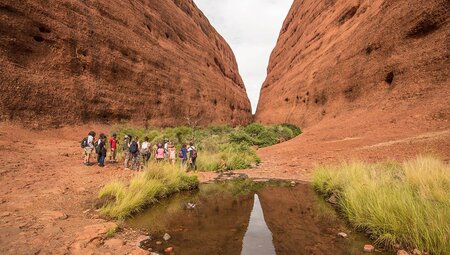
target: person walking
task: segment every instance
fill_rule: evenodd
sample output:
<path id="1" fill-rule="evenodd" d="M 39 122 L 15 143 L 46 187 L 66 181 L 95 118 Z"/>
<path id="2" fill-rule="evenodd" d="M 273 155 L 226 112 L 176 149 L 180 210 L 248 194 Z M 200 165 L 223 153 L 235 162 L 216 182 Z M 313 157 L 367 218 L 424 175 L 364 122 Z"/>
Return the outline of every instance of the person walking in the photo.
<path id="1" fill-rule="evenodd" d="M 164 151 L 164 159 L 168 159 L 168 154 L 169 140 L 170 139 L 166 138 L 165 137 L 163 145 Z"/>
<path id="2" fill-rule="evenodd" d="M 117 137 L 118 136 L 114 133 L 113 132 L 112 136 L 109 141 L 110 147 L 110 158 L 109 162 L 112 163 L 116 163 L 116 154 L 118 142 Z"/>
<path id="3" fill-rule="evenodd" d="M 131 156 L 131 170 L 134 170 L 139 171 L 140 163 L 140 158 L 139 154 L 140 148 L 139 139 L 137 135 L 131 143 L 129 149 Z"/>
<path id="4" fill-rule="evenodd" d="M 171 141 L 168 147 L 168 152 L 169 162 L 173 165 L 175 164 L 176 160 L 176 149 L 173 143 Z"/>
<path id="5" fill-rule="evenodd" d="M 148 162 L 151 156 L 151 146 L 149 142 L 149 138 L 145 136 L 144 141 L 141 145 L 141 153 L 143 161 L 144 166 L 147 165 Z"/>
<path id="6" fill-rule="evenodd" d="M 164 158 L 165 151 L 162 144 L 158 144 L 158 148 L 156 152 L 155 159 L 156 157 L 157 162 L 161 162 L 165 159 Z"/>
<path id="7" fill-rule="evenodd" d="M 179 157 L 181 161 L 181 165 L 182 169 L 186 170 L 187 166 L 187 159 L 188 161 L 186 144 L 182 144 L 182 148 L 181 146 Z"/>
<path id="8" fill-rule="evenodd" d="M 154 154 L 155 160 L 156 158 L 157 153 L 158 145 L 156 142 L 152 147 L 152 152 L 151 152 L 153 156 Z"/>
<path id="9" fill-rule="evenodd" d="M 98 157 L 98 165 L 99 167 L 103 167 L 106 165 L 104 164 L 107 153 L 106 144 L 106 137 L 103 133 L 99 135 L 99 140 L 97 141 L 96 150 Z"/>
<path id="10" fill-rule="evenodd" d="M 125 135 L 124 140 L 123 147 L 124 165 L 124 169 L 127 170 L 129 169 L 130 151 L 130 146 L 132 137 L 127 135 Z"/>
<path id="11" fill-rule="evenodd" d="M 81 141 L 81 146 L 84 150 L 84 155 L 85 153 L 84 160 L 84 165 L 88 166 L 93 165 L 90 163 L 90 159 L 91 155 L 94 151 L 94 145 L 96 133 L 94 131 L 90 131 L 87 137 L 83 139 L 82 143 Z"/>
<path id="12" fill-rule="evenodd" d="M 194 170 L 194 172 L 197 168 L 196 167 L 197 153 L 197 149 L 193 144 L 191 141 L 189 148 L 186 150 L 189 152 L 189 156 L 190 170 Z"/>

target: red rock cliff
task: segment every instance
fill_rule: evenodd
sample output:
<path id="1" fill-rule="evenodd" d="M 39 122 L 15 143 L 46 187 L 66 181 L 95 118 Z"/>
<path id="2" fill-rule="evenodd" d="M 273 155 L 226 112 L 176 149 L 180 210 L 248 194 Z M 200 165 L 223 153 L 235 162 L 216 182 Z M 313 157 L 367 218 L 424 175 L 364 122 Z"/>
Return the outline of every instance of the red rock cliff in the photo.
<path id="1" fill-rule="evenodd" d="M 318 1 L 310 0 L 295 0 L 282 28 L 278 42 L 271 56 L 267 78 L 261 90 L 261 96 L 256 115 L 256 120 L 265 123 L 290 122 L 305 127 L 312 126 L 326 118 L 332 119 L 355 114 L 365 117 L 367 112 L 371 112 L 371 125 L 378 117 L 372 116 L 388 116 L 393 113 L 404 113 L 401 118 L 409 118 L 417 114 L 424 116 L 424 120 L 441 120 L 443 125 L 449 125 L 450 117 L 450 83 L 449 79 L 450 55 L 450 28 L 449 24 L 450 4 L 449 0 L 345 0 L 341 1 L 329 0 Z"/>
<path id="2" fill-rule="evenodd" d="M 42 0 L 26 0 L 18 1 L 0 0 L 0 61 L 0 119 L 18 121 L 33 126 L 56 126 L 94 121 L 107 122 L 131 121 L 161 126 L 185 124 L 185 117 L 201 119 L 203 124 L 218 123 L 242 124 L 251 121 L 251 107 L 231 49 L 222 37 L 218 34 L 192 0 L 133 0 L 129 1 L 69 0 L 54 1 Z"/>

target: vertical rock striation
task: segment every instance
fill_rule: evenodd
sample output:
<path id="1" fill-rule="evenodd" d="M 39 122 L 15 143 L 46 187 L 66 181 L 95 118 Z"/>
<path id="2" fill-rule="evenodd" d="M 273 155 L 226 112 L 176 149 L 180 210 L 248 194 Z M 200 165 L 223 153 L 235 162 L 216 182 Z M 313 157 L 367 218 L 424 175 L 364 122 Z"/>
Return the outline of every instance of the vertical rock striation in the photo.
<path id="1" fill-rule="evenodd" d="M 218 34 L 192 0 L 132 0 L 128 1 L 68 0 L 55 1 L 41 0 L 30 0 L 16 1 L 0 0 L 0 61 L 0 119 L 20 122 L 32 126 L 56 126 L 89 122 L 104 122 L 111 123 L 126 121 L 162 126 L 185 124 L 185 117 L 200 120 L 202 124 L 217 123 L 243 124 L 251 121 L 251 107 L 232 51 L 223 38 Z"/>
<path id="2" fill-rule="evenodd" d="M 328 0 L 319 1 L 307 0 L 295 0 L 282 28 L 277 44 L 271 55 L 267 77 L 261 90 L 261 95 L 256 114 L 256 121 L 267 123 L 291 122 L 304 127 L 312 126 L 323 120 L 356 114 L 364 118 L 369 111 L 373 122 L 379 117 L 388 116 L 394 113 L 402 113 L 405 118 L 418 114 L 427 119 L 450 121 L 450 83 L 449 79 L 450 55 L 450 28 L 449 24 L 450 4 L 449 0 L 346 0 L 342 1 Z"/>

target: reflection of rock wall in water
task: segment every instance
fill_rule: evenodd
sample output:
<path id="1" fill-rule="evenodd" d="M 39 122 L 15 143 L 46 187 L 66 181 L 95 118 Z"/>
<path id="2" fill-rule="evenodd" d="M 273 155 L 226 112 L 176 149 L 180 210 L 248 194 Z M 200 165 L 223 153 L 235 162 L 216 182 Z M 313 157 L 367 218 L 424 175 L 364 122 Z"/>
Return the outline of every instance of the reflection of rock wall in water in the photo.
<path id="1" fill-rule="evenodd" d="M 62 0 L 56 1 L 33 1 L 29 0 L 13 1 L 0 0 L 0 84 L 0 121 L 11 120 L 34 125 L 55 126 L 88 122 L 108 122 L 131 121 L 161 126 L 185 124 L 185 117 L 193 117 L 196 121 L 199 114 L 203 123 L 226 123 L 235 125 L 247 123 L 252 119 L 250 105 L 232 50 L 222 37 L 218 34 L 192 0 L 164 1 L 155 0 L 145 1 L 123 1 L 119 0 L 101 1 Z"/>
<path id="2" fill-rule="evenodd" d="M 372 0 L 368 1 L 354 0 L 337 1 L 333 0 L 295 0 L 282 28 L 277 44 L 271 55 L 267 78 L 263 85 L 255 119 L 265 123 L 291 122 L 305 128 L 324 120 L 357 113 L 363 119 L 367 112 L 379 114 L 371 119 L 378 119 L 397 113 L 405 113 L 402 117 L 411 117 L 421 113 L 429 120 L 450 120 L 450 84 L 449 75 L 450 57 L 449 38 L 450 5 L 448 0 L 412 0 L 404 1 Z"/>
<path id="3" fill-rule="evenodd" d="M 349 242 L 342 243 L 342 240 L 338 239 L 337 233 L 344 230 L 345 226 L 342 221 L 337 218 L 332 208 L 326 205 L 320 206 L 320 200 L 309 185 L 299 184 L 290 190 L 274 187 L 269 187 L 258 193 L 264 213 L 264 218 L 272 233 L 273 237 L 273 242 L 277 254 L 313 254 L 336 255 L 352 254 Z M 334 244 L 341 241 L 339 246 Z"/>
<path id="4" fill-rule="evenodd" d="M 171 219 L 169 224 L 174 230 L 169 229 L 175 250 L 181 254 L 240 254 L 242 247 L 242 242 L 247 226 L 253 204 L 253 195 L 250 195 L 236 199 L 228 195 L 218 195 L 197 202 L 198 210 L 192 210 L 181 213 Z M 183 244 L 180 246 L 176 245 L 179 242 Z"/>

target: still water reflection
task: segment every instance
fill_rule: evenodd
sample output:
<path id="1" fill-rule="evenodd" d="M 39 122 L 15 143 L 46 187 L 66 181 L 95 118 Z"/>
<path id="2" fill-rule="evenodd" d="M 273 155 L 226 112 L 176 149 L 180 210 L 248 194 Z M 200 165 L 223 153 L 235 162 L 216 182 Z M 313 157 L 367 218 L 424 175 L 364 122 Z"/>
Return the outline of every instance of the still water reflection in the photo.
<path id="1" fill-rule="evenodd" d="M 275 248 L 272 241 L 272 234 L 267 225 L 264 219 L 264 214 L 260 202 L 258 195 L 254 193 L 254 201 L 252 211 L 250 217 L 248 228 L 244 236 L 243 240 L 242 255 L 252 255 L 256 254 L 265 255 L 276 255 Z"/>
<path id="2" fill-rule="evenodd" d="M 348 229 L 344 221 L 337 216 L 335 210 L 317 196 L 309 184 L 299 184 L 294 187 L 276 184 L 257 188 L 253 186 L 247 187 L 249 183 L 229 182 L 227 183 L 201 185 L 199 191 L 181 193 L 162 201 L 127 222 L 129 226 L 146 230 L 151 235 L 152 240 L 147 247 L 163 255 L 165 248 L 172 246 L 177 255 L 221 254 L 226 255 L 249 255 L 257 254 L 265 255 L 320 254 L 341 255 L 362 254 L 363 243 L 370 242 L 367 238 Z M 349 238 L 341 238 L 336 235 L 340 232 L 345 232 L 349 234 Z M 165 242 L 161 237 L 167 232 L 173 237 Z M 195 208 L 186 208 L 186 203 L 196 203 Z M 163 241 L 158 245 L 156 241 Z"/>

